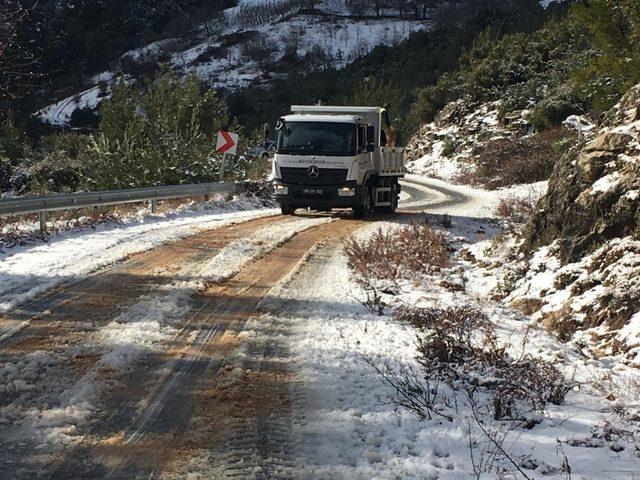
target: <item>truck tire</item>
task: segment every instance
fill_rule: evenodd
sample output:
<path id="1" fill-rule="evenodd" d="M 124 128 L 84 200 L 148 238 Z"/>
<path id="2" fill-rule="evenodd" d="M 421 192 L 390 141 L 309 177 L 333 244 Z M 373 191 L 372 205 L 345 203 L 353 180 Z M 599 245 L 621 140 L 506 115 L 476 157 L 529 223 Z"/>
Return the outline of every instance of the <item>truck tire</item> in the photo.
<path id="1" fill-rule="evenodd" d="M 371 190 L 366 187 L 363 197 L 362 203 L 359 205 L 353 208 L 354 213 L 356 217 L 360 219 L 364 219 L 369 217 L 372 211 L 372 205 Z"/>
<path id="2" fill-rule="evenodd" d="M 281 211 L 282 215 L 294 215 L 296 210 L 296 208 L 290 205 L 281 205 Z"/>
<path id="3" fill-rule="evenodd" d="M 398 195 L 399 197 L 398 189 L 398 185 L 394 183 L 391 188 L 392 188 L 390 195 L 390 201 L 391 205 L 388 208 L 389 213 L 395 213 L 397 209 L 398 205 Z"/>

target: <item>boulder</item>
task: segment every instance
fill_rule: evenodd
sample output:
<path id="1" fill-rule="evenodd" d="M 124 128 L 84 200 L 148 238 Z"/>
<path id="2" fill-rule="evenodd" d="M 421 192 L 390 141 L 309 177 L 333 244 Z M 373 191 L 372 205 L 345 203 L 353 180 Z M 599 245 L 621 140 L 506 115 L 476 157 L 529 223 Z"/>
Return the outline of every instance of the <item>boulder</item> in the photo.
<path id="1" fill-rule="evenodd" d="M 636 234 L 640 231 L 640 195 L 633 194 L 640 189 L 640 153 L 637 148 L 640 135 L 640 126 L 635 118 L 640 116 L 640 84 L 625 96 L 618 105 L 609 111 L 600 125 L 597 136 L 584 147 L 576 146 L 556 163 L 550 179 L 548 193 L 539 203 L 537 211 L 527 226 L 523 250 L 531 250 L 558 240 L 559 255 L 563 263 L 577 261 L 608 240 Z M 614 175 L 615 183 L 604 184 L 594 189 L 592 184 L 606 175 Z"/>
<path id="2" fill-rule="evenodd" d="M 588 151 L 586 149 L 578 155 L 577 161 L 577 165 L 579 173 L 579 178 L 582 185 L 590 185 L 600 178 L 604 172 L 606 164 L 615 157 L 610 152 L 604 151 Z"/>
<path id="3" fill-rule="evenodd" d="M 630 134 L 615 132 L 606 132 L 597 137 L 584 148 L 584 152 L 613 152 L 615 153 L 624 151 L 624 150 L 633 139 L 633 138 Z"/>

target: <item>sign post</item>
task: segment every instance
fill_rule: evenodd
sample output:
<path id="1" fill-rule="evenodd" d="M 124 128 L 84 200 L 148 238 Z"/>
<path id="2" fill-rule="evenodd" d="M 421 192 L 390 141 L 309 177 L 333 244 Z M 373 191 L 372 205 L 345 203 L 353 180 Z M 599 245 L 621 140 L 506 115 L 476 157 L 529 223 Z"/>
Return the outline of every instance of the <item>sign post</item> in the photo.
<path id="1" fill-rule="evenodd" d="M 234 133 L 224 131 L 220 131 L 218 134 L 216 148 L 216 152 L 224 154 L 223 155 L 220 172 L 220 182 L 223 182 L 227 158 L 228 155 L 236 155 L 238 146 L 239 136 Z"/>
<path id="2" fill-rule="evenodd" d="M 224 179 L 225 167 L 226 167 L 227 155 L 228 154 L 224 153 L 222 159 L 222 161 L 220 171 L 220 175 L 219 182 L 222 183 L 223 183 Z"/>

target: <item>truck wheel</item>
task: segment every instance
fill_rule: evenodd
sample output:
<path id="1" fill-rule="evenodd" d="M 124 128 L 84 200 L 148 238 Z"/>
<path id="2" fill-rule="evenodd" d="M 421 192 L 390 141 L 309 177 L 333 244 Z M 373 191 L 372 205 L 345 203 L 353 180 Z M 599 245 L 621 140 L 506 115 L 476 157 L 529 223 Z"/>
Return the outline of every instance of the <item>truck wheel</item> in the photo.
<path id="1" fill-rule="evenodd" d="M 391 205 L 388 208 L 389 212 L 391 213 L 395 213 L 397 209 L 398 205 L 398 188 L 396 184 L 395 184 L 391 186 L 390 201 Z"/>
<path id="2" fill-rule="evenodd" d="M 363 219 L 369 217 L 372 211 L 372 206 L 371 191 L 367 188 L 365 191 L 362 202 L 362 204 L 357 206 L 353 208 L 356 218 Z"/>
<path id="3" fill-rule="evenodd" d="M 282 215 L 294 215 L 296 210 L 296 208 L 290 205 L 281 205 L 281 211 Z"/>

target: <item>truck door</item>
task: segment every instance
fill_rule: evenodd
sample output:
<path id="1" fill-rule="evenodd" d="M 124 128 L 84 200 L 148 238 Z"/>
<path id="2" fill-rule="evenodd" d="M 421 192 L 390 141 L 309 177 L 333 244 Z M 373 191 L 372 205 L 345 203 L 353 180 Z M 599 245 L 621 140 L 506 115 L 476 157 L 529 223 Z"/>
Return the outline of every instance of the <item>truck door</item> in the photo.
<path id="1" fill-rule="evenodd" d="M 366 152 L 367 140 L 367 129 L 366 125 L 358 125 L 358 154 L 361 154 Z"/>
<path id="2" fill-rule="evenodd" d="M 357 171 L 357 180 L 359 184 L 363 183 L 366 176 L 366 172 L 373 168 L 372 155 L 367 151 L 368 139 L 368 126 L 359 124 L 357 130 L 358 134 L 357 151 L 357 158 L 355 163 Z"/>

